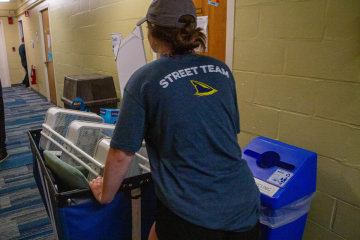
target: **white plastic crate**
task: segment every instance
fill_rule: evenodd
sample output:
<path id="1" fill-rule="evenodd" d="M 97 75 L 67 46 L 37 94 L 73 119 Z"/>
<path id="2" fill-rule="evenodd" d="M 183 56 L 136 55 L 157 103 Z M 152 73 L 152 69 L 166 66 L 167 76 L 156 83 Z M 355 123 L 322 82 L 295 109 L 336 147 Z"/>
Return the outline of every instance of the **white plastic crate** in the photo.
<path id="1" fill-rule="evenodd" d="M 147 152 L 145 146 L 143 145 L 140 150 L 136 153 L 132 162 L 125 177 L 126 178 L 150 172 L 150 168 L 149 161 L 147 158 Z M 109 151 L 110 147 L 111 138 L 103 138 L 98 142 L 94 155 L 94 159 L 98 162 L 103 165 L 105 165 L 107 156 Z M 90 166 L 95 172 L 99 172 L 102 177 L 104 172 L 100 169 L 94 164 L 90 164 Z M 97 177 L 93 174 L 91 172 L 88 176 L 88 180 L 90 181 Z"/>
<path id="2" fill-rule="evenodd" d="M 91 161 L 81 153 L 72 148 L 72 144 L 74 145 L 90 156 L 93 156 L 95 151 L 96 146 L 99 140 L 105 137 L 112 137 L 115 125 L 111 124 L 97 123 L 82 121 L 75 120 L 69 125 L 67 133 L 66 138 L 71 144 L 65 142 L 63 146 L 69 152 L 74 154 L 86 164 L 90 165 Z M 73 158 L 65 151 L 61 156 L 61 160 L 69 164 L 74 166 L 79 165 L 77 161 L 73 160 Z"/>
<path id="3" fill-rule="evenodd" d="M 53 138 L 57 142 L 63 145 L 64 143 L 61 139 L 53 135 L 49 129 L 49 128 L 53 130 L 61 136 L 65 137 L 70 123 L 76 120 L 86 121 L 98 123 L 103 123 L 104 119 L 94 113 L 80 111 L 60 108 L 52 107 L 47 110 L 45 121 L 43 125 L 42 135 L 40 141 L 40 148 L 43 150 L 60 151 L 59 147 L 53 143 L 43 136 L 44 134 Z"/>

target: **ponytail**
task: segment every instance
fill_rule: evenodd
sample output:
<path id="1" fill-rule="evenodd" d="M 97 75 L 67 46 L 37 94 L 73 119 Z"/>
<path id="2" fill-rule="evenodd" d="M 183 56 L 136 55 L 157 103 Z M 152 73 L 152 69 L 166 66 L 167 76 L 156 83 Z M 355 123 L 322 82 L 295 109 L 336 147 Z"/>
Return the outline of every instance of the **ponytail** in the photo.
<path id="1" fill-rule="evenodd" d="M 173 56 L 177 54 L 183 54 L 194 53 L 196 48 L 200 48 L 203 54 L 205 50 L 205 45 L 206 39 L 205 34 L 201 32 L 203 28 L 196 27 L 195 20 L 191 15 L 185 15 L 178 20 L 186 25 L 182 28 L 174 28 L 164 27 L 149 23 L 149 31 L 152 37 L 159 40 L 164 42 L 170 46 L 169 55 Z"/>

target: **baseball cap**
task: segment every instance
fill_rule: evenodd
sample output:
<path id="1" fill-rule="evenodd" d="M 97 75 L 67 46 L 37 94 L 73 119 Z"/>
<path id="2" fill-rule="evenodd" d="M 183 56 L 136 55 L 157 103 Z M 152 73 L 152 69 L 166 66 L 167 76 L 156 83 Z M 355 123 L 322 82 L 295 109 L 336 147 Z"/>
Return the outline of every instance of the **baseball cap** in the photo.
<path id="1" fill-rule="evenodd" d="M 197 15 L 196 14 L 196 9 L 194 4 L 192 0 L 154 0 L 151 4 L 145 17 L 138 22 L 137 25 L 138 26 L 147 21 L 151 22 L 153 24 L 165 27 L 180 28 L 184 27 L 185 23 L 179 22 L 179 18 L 184 15 L 189 15 L 193 16 L 196 24 Z"/>

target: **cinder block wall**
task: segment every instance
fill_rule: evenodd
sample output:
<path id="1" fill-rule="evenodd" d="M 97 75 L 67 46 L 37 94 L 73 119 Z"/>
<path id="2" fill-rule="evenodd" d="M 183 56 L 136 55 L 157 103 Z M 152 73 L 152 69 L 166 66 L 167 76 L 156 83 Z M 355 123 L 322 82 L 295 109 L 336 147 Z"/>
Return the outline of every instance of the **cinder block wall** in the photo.
<path id="1" fill-rule="evenodd" d="M 24 14 L 20 15 L 26 20 L 24 24 L 27 52 L 31 45 L 31 39 L 35 40 L 35 48 L 29 50 L 31 57 L 27 63 L 36 66 L 39 83 L 34 88 L 41 93 L 46 96 L 46 87 L 40 35 L 39 10 L 48 5 L 51 30 L 53 55 L 54 66 L 58 105 L 63 106 L 61 99 L 63 92 L 64 76 L 97 72 L 113 77 L 118 97 L 120 97 L 120 88 L 118 80 L 117 70 L 111 43 L 111 33 L 122 33 L 123 40 L 135 27 L 137 21 L 146 15 L 147 9 L 152 0 L 53 0 L 47 0 L 38 5 L 30 10 L 30 18 L 25 18 Z M 32 0 L 18 0 L 17 5 L 20 10 L 40 1 Z M 147 55 L 147 60 L 152 62 L 152 54 L 147 38 L 145 41 L 145 51 Z M 39 41 L 36 41 L 36 31 L 38 31 Z M 146 38 L 146 29 L 144 29 L 144 38 Z"/>
<path id="2" fill-rule="evenodd" d="M 233 71 L 236 80 L 242 132 L 239 136 L 239 142 L 242 147 L 246 146 L 254 137 L 263 136 L 275 139 L 313 151 L 318 153 L 318 171 L 317 196 L 313 201 L 306 228 L 304 239 L 320 240 L 359 239 L 360 233 L 360 191 L 358 187 L 360 180 L 360 15 L 360 0 L 236 0 L 234 59 Z M 23 14 L 27 50 L 31 55 L 28 65 L 36 64 L 38 74 L 43 71 L 42 54 L 40 44 L 35 40 L 35 48 L 28 50 L 29 40 L 36 39 L 35 32 L 40 31 L 38 10 L 45 5 L 49 6 L 52 35 L 53 53 L 59 105 L 63 89 L 63 80 L 65 75 L 97 72 L 113 76 L 119 92 L 117 73 L 111 49 L 110 33 L 121 32 L 125 38 L 132 30 L 137 20 L 144 16 L 151 0 L 48 0 L 32 9 L 28 19 Z M 19 11 L 39 1 L 35 0 L 18 0 L 17 5 Z M 45 95 L 46 91 L 44 76 L 39 75 L 38 91 Z M 152 59 L 149 44 L 145 41 L 148 60 Z"/>
<path id="3" fill-rule="evenodd" d="M 2 21 L 3 25 L 5 41 L 7 57 L 9 69 L 10 77 L 11 84 L 17 84 L 22 82 L 24 78 L 25 73 L 23 68 L 21 64 L 21 59 L 19 54 L 18 49 L 20 45 L 20 41 L 18 29 L 18 25 L 17 18 L 13 17 L 13 24 L 9 24 L 8 22 L 8 18 L 6 17 L 0 17 L 1 22 Z M 12 47 L 15 47 L 15 52 L 13 52 Z"/>
<path id="4" fill-rule="evenodd" d="M 234 55 L 234 73 L 236 81 L 242 133 L 239 136 L 239 143 L 243 148 L 256 136 L 264 136 L 313 151 L 318 153 L 318 166 L 317 195 L 312 204 L 307 223 L 304 239 L 321 240 L 360 239 L 360 154 L 360 0 L 236 0 L 236 9 Z"/>

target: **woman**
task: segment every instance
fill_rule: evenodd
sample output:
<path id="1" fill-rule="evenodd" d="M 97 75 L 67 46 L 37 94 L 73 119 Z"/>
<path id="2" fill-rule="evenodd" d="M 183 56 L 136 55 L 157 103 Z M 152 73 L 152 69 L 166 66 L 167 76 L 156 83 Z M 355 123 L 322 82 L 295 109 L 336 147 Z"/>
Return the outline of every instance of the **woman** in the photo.
<path id="1" fill-rule="evenodd" d="M 134 73 L 125 87 L 122 105 L 106 163 L 104 178 L 99 178 L 89 183 L 94 195 L 101 204 L 111 202 L 125 175 L 135 152 L 140 149 L 143 138 L 145 139 L 158 201 L 153 228 L 148 239 L 172 240 L 177 239 L 259 239 L 259 209 L 260 196 L 252 174 L 245 161 L 241 159 L 241 151 L 237 142 L 237 135 L 240 131 L 238 110 L 234 79 L 228 67 L 222 62 L 213 58 L 195 54 L 193 50 L 200 46 L 204 48 L 204 36 L 196 26 L 196 11 L 192 0 L 158 0 L 152 2 L 145 18 L 138 22 L 138 26 L 147 20 L 149 42 L 154 52 L 159 53 L 162 58 L 144 66 Z"/>

